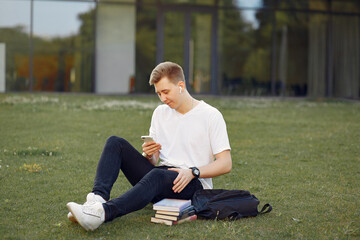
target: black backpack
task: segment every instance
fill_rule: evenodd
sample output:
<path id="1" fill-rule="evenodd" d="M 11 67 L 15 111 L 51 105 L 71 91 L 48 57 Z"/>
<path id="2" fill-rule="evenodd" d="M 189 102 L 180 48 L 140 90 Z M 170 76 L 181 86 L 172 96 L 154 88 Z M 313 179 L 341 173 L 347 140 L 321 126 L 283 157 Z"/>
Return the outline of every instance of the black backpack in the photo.
<path id="1" fill-rule="evenodd" d="M 199 190 L 195 192 L 192 198 L 192 205 L 194 205 L 196 214 L 200 217 L 211 219 L 215 219 L 220 220 L 228 218 L 230 220 L 236 220 L 240 218 L 250 217 L 254 217 L 260 214 L 271 212 L 272 208 L 270 204 L 265 204 L 260 212 L 259 212 L 257 208 L 259 204 L 259 200 L 253 195 L 249 191 L 239 190 L 208 189 L 204 190 Z"/>

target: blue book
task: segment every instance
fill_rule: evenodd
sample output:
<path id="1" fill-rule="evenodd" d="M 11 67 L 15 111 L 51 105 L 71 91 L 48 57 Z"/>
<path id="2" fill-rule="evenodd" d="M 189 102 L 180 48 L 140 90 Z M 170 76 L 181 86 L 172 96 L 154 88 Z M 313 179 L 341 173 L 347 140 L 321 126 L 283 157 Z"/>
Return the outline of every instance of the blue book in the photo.
<path id="1" fill-rule="evenodd" d="M 174 212 L 180 212 L 187 207 L 191 205 L 191 200 L 174 199 L 170 199 L 166 198 L 158 202 L 153 205 L 153 210 L 169 211 Z"/>

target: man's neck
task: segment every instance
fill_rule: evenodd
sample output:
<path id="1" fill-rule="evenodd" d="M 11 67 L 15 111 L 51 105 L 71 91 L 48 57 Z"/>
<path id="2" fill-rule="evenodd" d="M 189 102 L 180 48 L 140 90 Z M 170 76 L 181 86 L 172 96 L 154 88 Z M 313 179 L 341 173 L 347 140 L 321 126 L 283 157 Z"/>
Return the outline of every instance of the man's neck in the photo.
<path id="1" fill-rule="evenodd" d="M 198 101 L 193 98 L 193 97 L 188 94 L 181 105 L 177 110 L 176 108 L 176 111 L 182 114 L 185 114 L 190 111 L 196 106 Z"/>

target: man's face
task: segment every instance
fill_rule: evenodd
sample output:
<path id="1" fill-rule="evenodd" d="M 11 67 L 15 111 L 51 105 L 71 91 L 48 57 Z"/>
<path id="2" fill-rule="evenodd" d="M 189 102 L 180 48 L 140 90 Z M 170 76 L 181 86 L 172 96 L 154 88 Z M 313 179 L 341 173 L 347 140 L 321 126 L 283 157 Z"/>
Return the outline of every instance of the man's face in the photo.
<path id="1" fill-rule="evenodd" d="M 181 95 L 179 92 L 180 88 L 180 81 L 178 85 L 177 85 L 169 81 L 168 77 L 163 77 L 160 81 L 154 84 L 155 88 L 155 91 L 159 97 L 162 102 L 166 104 L 170 107 L 175 110 L 180 106 L 181 102 Z"/>

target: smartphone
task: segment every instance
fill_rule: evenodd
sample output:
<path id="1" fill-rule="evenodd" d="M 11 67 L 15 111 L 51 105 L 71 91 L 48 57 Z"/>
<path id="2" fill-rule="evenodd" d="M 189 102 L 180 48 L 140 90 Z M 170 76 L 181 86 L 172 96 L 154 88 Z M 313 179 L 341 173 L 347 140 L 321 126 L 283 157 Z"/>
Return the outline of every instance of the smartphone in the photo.
<path id="1" fill-rule="evenodd" d="M 145 142 L 147 142 L 154 141 L 152 137 L 150 136 L 141 136 L 141 139 Z"/>

